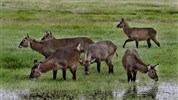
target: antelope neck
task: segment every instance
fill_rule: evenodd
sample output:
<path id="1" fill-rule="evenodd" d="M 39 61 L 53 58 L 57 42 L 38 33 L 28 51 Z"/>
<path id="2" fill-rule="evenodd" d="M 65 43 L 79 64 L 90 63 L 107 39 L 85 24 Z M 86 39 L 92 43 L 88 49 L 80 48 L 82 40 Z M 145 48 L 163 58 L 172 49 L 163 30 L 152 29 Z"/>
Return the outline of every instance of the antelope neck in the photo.
<path id="1" fill-rule="evenodd" d="M 129 36 L 131 32 L 130 33 L 131 29 L 128 25 L 124 25 L 123 30 L 125 33 L 125 34 Z"/>
<path id="2" fill-rule="evenodd" d="M 41 51 L 42 47 L 42 46 L 41 42 L 39 42 L 33 39 L 31 39 L 30 42 L 30 47 L 34 50 L 39 52 L 42 53 Z"/>
<path id="3" fill-rule="evenodd" d="M 137 70 L 138 70 L 143 73 L 147 73 L 148 71 L 147 65 L 140 61 L 139 60 L 136 64 L 136 66 Z"/>
<path id="4" fill-rule="evenodd" d="M 42 66 L 40 68 L 41 73 L 44 73 L 52 69 L 53 69 L 54 65 L 55 64 L 51 61 L 53 60 L 50 60 L 46 59 L 42 64 Z"/>

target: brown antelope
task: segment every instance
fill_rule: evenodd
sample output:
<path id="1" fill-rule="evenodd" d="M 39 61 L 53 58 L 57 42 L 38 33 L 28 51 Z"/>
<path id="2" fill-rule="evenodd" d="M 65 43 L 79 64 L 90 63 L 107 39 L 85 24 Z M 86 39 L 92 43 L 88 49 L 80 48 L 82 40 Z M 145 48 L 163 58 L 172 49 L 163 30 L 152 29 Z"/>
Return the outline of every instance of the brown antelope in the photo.
<path id="1" fill-rule="evenodd" d="M 80 57 L 80 53 L 76 47 L 72 46 L 65 46 L 67 47 L 62 47 L 58 49 L 50 56 L 44 61 L 41 63 L 40 63 L 35 60 L 34 62 L 34 66 L 31 71 L 30 77 L 31 79 L 39 77 L 41 74 L 46 72 L 50 70 L 54 70 L 55 71 L 59 69 L 62 69 L 63 75 L 63 79 L 66 80 L 66 70 L 67 68 L 70 69 L 70 70 L 73 75 L 73 79 L 76 80 L 76 72 Z"/>
<path id="2" fill-rule="evenodd" d="M 95 61 L 97 64 L 97 70 L 99 74 L 100 72 L 100 67 L 101 61 L 105 61 L 107 64 L 109 68 L 109 73 L 113 73 L 113 68 L 112 59 L 114 55 L 116 52 L 117 48 L 115 44 L 114 44 L 110 41 L 100 41 L 95 43 L 94 43 L 90 45 L 89 46 L 85 53 L 84 60 L 80 60 L 80 62 L 84 67 L 85 73 L 86 75 L 89 74 L 89 68 L 90 64 L 94 63 Z"/>
<path id="3" fill-rule="evenodd" d="M 117 26 L 117 28 L 123 28 L 124 33 L 128 36 L 128 38 L 124 43 L 123 48 L 124 48 L 127 42 L 135 41 L 136 42 L 136 46 L 138 49 L 138 43 L 139 45 L 138 41 L 141 41 L 146 40 L 148 45 L 148 48 L 152 47 L 151 46 L 151 41 L 149 40 L 152 40 L 156 43 L 158 47 L 160 47 L 160 43 L 157 41 L 156 36 L 157 33 L 155 29 L 151 28 L 130 28 L 127 22 L 127 21 L 122 18 L 120 22 Z"/>
<path id="4" fill-rule="evenodd" d="M 58 48 L 67 46 L 68 45 L 72 45 L 76 47 L 77 47 L 80 42 L 80 50 L 81 52 L 85 51 L 86 47 L 87 49 L 89 45 L 93 43 L 94 42 L 90 39 L 86 37 L 81 37 L 71 38 L 57 39 L 53 39 L 46 41 L 38 41 L 29 37 L 28 33 L 27 36 L 23 39 L 19 45 L 19 48 L 24 48 L 22 47 L 26 48 L 29 47 L 34 50 L 38 52 L 47 58 L 54 52 L 58 49 Z M 57 79 L 56 78 L 57 71 L 54 71 L 53 74 L 53 79 Z"/>
<path id="5" fill-rule="evenodd" d="M 135 82 L 136 78 L 137 71 L 139 71 L 143 73 L 147 73 L 149 77 L 155 80 L 156 81 L 158 81 L 158 77 L 156 71 L 157 67 L 158 69 L 159 64 L 158 64 L 154 66 L 144 64 L 140 59 L 140 58 L 136 50 L 134 49 L 127 49 L 122 59 L 122 62 L 123 66 L 127 73 L 128 81 L 129 82 L 130 80 L 134 82 Z"/>
<path id="6" fill-rule="evenodd" d="M 51 30 L 50 32 L 46 31 L 46 33 L 42 38 L 41 40 L 44 41 L 54 39 L 56 38 L 53 36 Z"/>

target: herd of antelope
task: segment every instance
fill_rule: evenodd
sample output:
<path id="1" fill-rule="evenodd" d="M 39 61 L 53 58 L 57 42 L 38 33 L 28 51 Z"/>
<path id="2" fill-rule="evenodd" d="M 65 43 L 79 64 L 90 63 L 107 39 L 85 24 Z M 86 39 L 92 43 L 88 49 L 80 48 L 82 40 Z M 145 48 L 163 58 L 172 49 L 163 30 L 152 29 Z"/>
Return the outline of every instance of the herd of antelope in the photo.
<path id="1" fill-rule="evenodd" d="M 23 39 L 19 45 L 19 48 L 25 48 L 29 47 L 33 50 L 37 51 L 45 57 L 45 60 L 41 62 L 34 60 L 34 65 L 31 70 L 30 77 L 28 78 L 33 79 L 34 79 L 40 76 L 41 74 L 46 72 L 50 70 L 53 70 L 53 78 L 55 81 L 57 74 L 57 70 L 60 69 L 62 70 L 63 79 L 66 80 L 66 69 L 69 69 L 73 76 L 73 80 L 76 80 L 76 73 L 78 64 L 80 64 L 84 67 L 84 71 L 87 76 L 89 73 L 89 66 L 94 63 L 98 64 L 97 65 L 97 70 L 99 74 L 100 72 L 101 61 L 105 61 L 108 66 L 108 73 L 114 73 L 112 61 L 114 55 L 118 56 L 116 52 L 117 51 L 117 47 L 115 44 L 108 40 L 95 42 L 89 38 L 87 37 L 81 37 L 67 38 L 57 39 L 53 36 L 51 30 L 50 32 L 46 31 L 46 33 L 40 41 L 38 41 L 32 38 L 27 34 L 24 39 Z M 130 48 L 126 50 L 124 55 L 122 59 L 122 63 L 127 75 L 128 82 L 130 81 L 134 82 L 136 81 L 136 77 L 137 71 L 139 71 L 143 73 L 147 73 L 149 77 L 156 81 L 158 81 L 158 77 L 156 71 L 158 64 L 152 66 L 148 64 L 143 63 L 143 62 L 140 58 L 136 50 Z M 154 41 L 159 48 L 161 44 L 157 41 L 156 36 L 156 30 L 152 28 L 130 28 L 127 22 L 127 21 L 122 18 L 120 22 L 117 26 L 117 28 L 123 28 L 124 33 L 128 36 L 128 39 L 124 42 L 123 47 L 124 48 L 127 42 L 135 41 L 136 42 L 136 46 L 138 49 L 138 41 L 146 40 L 149 48 L 151 47 L 151 43 L 150 40 Z M 79 58 L 81 53 L 84 53 L 84 57 L 83 59 Z"/>

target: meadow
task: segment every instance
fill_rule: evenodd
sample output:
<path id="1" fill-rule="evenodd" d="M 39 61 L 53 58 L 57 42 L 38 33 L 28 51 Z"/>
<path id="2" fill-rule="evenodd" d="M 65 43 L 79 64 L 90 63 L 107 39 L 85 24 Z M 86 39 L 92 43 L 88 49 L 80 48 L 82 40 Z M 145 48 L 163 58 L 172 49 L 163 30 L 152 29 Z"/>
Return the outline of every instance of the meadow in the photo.
<path id="1" fill-rule="evenodd" d="M 178 88 L 178 79 L 177 81 L 178 73 L 178 40 L 177 36 L 178 32 L 178 2 L 175 0 L 122 0 L 90 0 L 86 1 L 78 0 L 21 0 L 0 0 L 1 12 L 0 20 L 1 18 L 0 61 L 0 78 L 1 98 L 5 98 L 2 95 L 5 90 L 7 96 L 9 91 L 13 91 L 16 96 L 10 94 L 9 98 L 24 99 L 68 99 L 83 99 L 81 100 L 90 99 L 134 99 L 136 100 L 140 98 L 147 99 L 165 99 L 172 98 L 173 100 L 177 98 Z M 24 35 L 28 33 L 30 37 L 40 41 L 46 31 L 51 31 L 56 38 L 60 38 L 84 36 L 88 37 L 95 41 L 110 40 L 117 45 L 117 49 L 118 57 L 115 56 L 113 60 L 114 68 L 114 74 L 108 74 L 108 67 L 104 61 L 101 65 L 101 73 L 97 73 L 96 64 L 90 65 L 90 75 L 85 77 L 83 67 L 79 64 L 77 71 L 77 81 L 72 80 L 72 74 L 67 70 L 67 80 L 62 80 L 62 71 L 58 70 L 57 80 L 52 80 L 52 70 L 46 73 L 34 81 L 28 79 L 33 64 L 33 60 L 37 59 L 43 61 L 44 57 L 30 48 L 26 49 L 22 48 L 23 49 L 18 48 L 19 44 L 24 37 Z M 142 60 L 147 64 L 154 65 L 158 63 L 160 64 L 157 72 L 159 79 L 156 83 L 145 74 L 138 72 L 137 77 L 137 83 L 128 83 L 126 73 L 122 65 L 122 57 L 126 49 L 133 48 L 137 50 Z M 146 41 L 139 42 L 139 48 L 137 49 L 134 42 L 127 43 L 126 47 L 122 48 L 123 43 L 127 38 L 122 29 L 115 28 L 121 18 L 125 18 L 131 27 L 152 27 L 156 29 L 158 34 L 158 40 L 161 45 L 160 49 L 156 44 L 151 41 L 153 47 L 149 48 L 147 46 Z M 131 89 L 131 91 L 136 86 L 138 91 L 140 87 L 152 87 L 151 92 L 147 92 L 145 96 L 140 92 L 122 92 Z M 173 86 L 171 91 L 165 87 Z M 166 95 L 165 91 L 168 92 Z"/>

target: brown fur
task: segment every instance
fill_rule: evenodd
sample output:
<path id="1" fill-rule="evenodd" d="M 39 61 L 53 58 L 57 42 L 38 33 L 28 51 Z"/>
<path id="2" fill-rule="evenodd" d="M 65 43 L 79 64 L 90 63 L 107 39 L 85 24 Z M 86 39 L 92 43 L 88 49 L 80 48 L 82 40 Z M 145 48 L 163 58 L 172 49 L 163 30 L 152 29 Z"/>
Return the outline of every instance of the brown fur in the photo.
<path id="1" fill-rule="evenodd" d="M 159 65 L 152 66 L 144 64 L 140 59 L 140 58 L 136 50 L 134 49 L 127 49 L 122 59 L 122 62 L 123 66 L 127 73 L 128 79 L 128 83 L 130 80 L 135 82 L 136 78 L 137 71 L 139 71 L 143 73 L 148 73 L 148 76 L 156 81 L 158 80 L 158 76 L 157 76 L 155 68 L 153 68 Z"/>
<path id="2" fill-rule="evenodd" d="M 52 40 L 50 39 L 55 39 L 54 35 L 53 37 L 51 30 L 50 32 L 46 31 L 46 33 L 42 38 L 41 40 L 43 41 Z"/>
<path id="3" fill-rule="evenodd" d="M 80 51 L 83 52 L 87 49 L 90 44 L 95 43 L 92 40 L 86 37 L 81 37 L 69 38 L 57 39 L 53 39 L 46 41 L 38 41 L 34 39 L 32 39 L 28 36 L 26 36 L 19 45 L 20 49 L 22 47 L 30 47 L 34 50 L 40 53 L 46 57 L 46 58 L 51 55 L 54 51 L 60 47 L 63 47 L 68 45 L 72 45 L 76 47 L 77 47 L 79 43 L 81 44 Z"/>
<path id="4" fill-rule="evenodd" d="M 152 47 L 151 46 L 151 41 L 149 40 L 152 40 L 156 43 L 158 47 L 160 47 L 160 43 L 157 41 L 156 36 L 157 33 L 155 29 L 151 28 L 130 28 L 127 22 L 122 18 L 121 21 L 117 26 L 119 28 L 123 28 L 124 33 L 128 36 L 128 38 L 125 42 L 123 46 L 123 48 L 124 48 L 127 42 L 135 41 L 136 42 L 136 46 L 138 49 L 138 41 L 146 40 L 148 45 L 148 48 Z"/>
<path id="5" fill-rule="evenodd" d="M 47 58 L 56 50 L 61 47 L 66 47 L 64 46 L 72 45 L 76 47 L 80 44 L 80 52 L 84 52 L 88 47 L 89 45 L 93 43 L 94 42 L 90 39 L 86 37 L 81 37 L 71 38 L 57 39 L 53 39 L 46 41 L 38 41 L 34 39 L 31 39 L 27 33 L 27 36 L 23 39 L 19 45 L 20 48 L 24 47 L 27 48 L 25 47 L 30 47 L 34 50 L 45 56 L 45 58 Z M 55 77 L 55 73 L 57 73 L 57 71 L 56 71 L 54 72 L 53 73 L 53 79 L 55 79 L 56 75 Z"/>
<path id="6" fill-rule="evenodd" d="M 52 69 L 55 71 L 59 69 L 62 69 L 63 74 L 63 78 L 65 81 L 66 77 L 66 70 L 67 68 L 70 69 L 70 70 L 73 75 L 73 79 L 75 80 L 76 78 L 76 74 L 77 66 L 79 62 L 80 56 L 80 54 L 76 47 L 72 46 L 65 46 L 67 47 L 62 47 L 58 49 L 50 56 L 43 62 L 40 64 L 35 62 L 35 64 L 30 75 L 30 78 L 36 78 L 40 76 L 42 72 L 43 73 L 44 73 Z"/>
<path id="7" fill-rule="evenodd" d="M 75 39 L 74 37 L 75 43 L 76 41 L 78 43 L 77 46 L 79 43 L 78 42 L 80 42 L 80 49 L 81 52 L 85 52 L 85 51 L 88 47 L 90 44 L 94 43 L 92 40 L 86 37 L 76 37 Z M 46 33 L 41 40 L 43 41 L 54 40 L 59 40 L 61 39 L 56 39 L 53 35 L 51 31 L 50 32 L 46 32 Z M 66 39 L 72 39 L 70 38 L 63 38 Z"/>
<path id="8" fill-rule="evenodd" d="M 93 44 L 89 45 L 89 46 L 85 53 L 84 61 L 79 62 L 84 65 L 85 69 L 85 74 L 88 74 L 89 72 L 89 67 L 91 63 L 96 62 L 97 64 L 97 69 L 99 73 L 100 71 L 100 65 L 101 61 L 106 61 L 107 64 L 109 68 L 109 73 L 113 73 L 113 68 L 112 59 L 114 55 L 115 54 L 117 49 L 116 45 L 115 45 L 110 41 L 101 41 L 97 42 Z"/>

